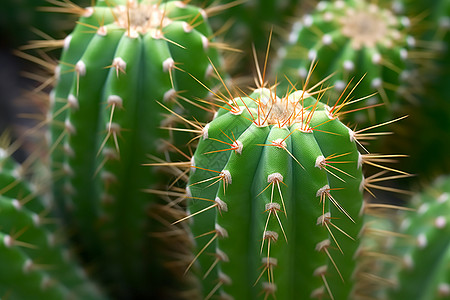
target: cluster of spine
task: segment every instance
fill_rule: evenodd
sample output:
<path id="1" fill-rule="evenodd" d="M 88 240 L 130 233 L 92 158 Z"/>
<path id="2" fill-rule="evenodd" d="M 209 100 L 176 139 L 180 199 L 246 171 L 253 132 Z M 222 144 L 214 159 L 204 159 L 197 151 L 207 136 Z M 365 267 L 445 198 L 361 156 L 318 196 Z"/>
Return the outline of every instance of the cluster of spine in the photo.
<path id="1" fill-rule="evenodd" d="M 342 104 L 330 107 L 320 102 L 306 92 L 299 90 L 281 98 L 277 97 L 271 89 L 261 88 L 255 90 L 251 95 L 230 100 L 203 129 L 197 149 L 191 161 L 191 172 L 187 189 L 189 216 L 178 221 L 189 219 L 196 244 L 196 256 L 188 267 L 204 278 L 204 297 L 223 299 L 320 299 L 324 298 L 347 299 L 356 295 L 354 273 L 358 259 L 359 235 L 363 219 L 363 202 L 362 191 L 366 182 L 362 173 L 362 165 L 366 157 L 357 151 L 357 134 L 341 123 L 337 117 Z"/>
<path id="2" fill-rule="evenodd" d="M 210 40 L 212 35 L 203 10 L 180 1 L 117 1 L 113 4 L 109 1 L 98 0 L 96 6 L 78 10 L 81 17 L 72 33 L 64 41 L 64 49 L 55 75 L 57 83 L 51 94 L 51 153 L 52 169 L 55 180 L 53 196 L 61 213 L 68 222 L 69 227 L 76 231 L 75 240 L 79 242 L 85 257 L 99 268 L 104 280 L 117 288 L 122 295 L 156 295 L 148 285 L 160 287 L 169 282 L 159 269 L 160 259 L 154 251 L 155 247 L 148 236 L 159 230 L 157 226 L 159 222 L 149 217 L 158 200 L 154 194 L 144 192 L 145 189 L 162 188 L 167 182 L 167 178 L 142 165 L 152 156 L 171 158 L 169 143 L 179 143 L 174 133 L 160 127 L 170 128 L 174 126 L 174 114 L 169 115 L 163 106 L 170 107 L 171 111 L 201 120 L 206 113 L 183 99 L 206 98 L 207 91 L 200 83 L 211 87 L 214 77 L 213 65 L 219 66 L 217 51 Z"/>
<path id="3" fill-rule="evenodd" d="M 408 78 L 411 53 L 417 45 L 413 36 L 409 35 L 411 20 L 401 14 L 402 5 L 396 2 L 390 7 L 391 1 L 380 1 L 373 3 L 364 0 L 338 1 L 321 1 L 311 13 L 305 15 L 293 25 L 292 31 L 289 35 L 288 45 L 278 50 L 279 60 L 273 70 L 273 76 L 287 76 L 292 84 L 282 84 L 279 88 L 284 93 L 300 83 L 298 78 L 305 78 L 311 65 L 316 63 L 313 74 L 313 84 L 332 74 L 335 74 L 331 79 L 335 90 L 339 93 L 346 88 L 352 88 L 360 79 L 365 77 L 358 85 L 357 91 L 354 95 L 355 99 L 377 93 L 362 103 L 355 103 L 352 108 L 357 109 L 368 105 L 381 105 L 385 107 L 367 110 L 353 114 L 353 121 L 359 124 L 367 124 L 384 121 L 389 118 L 399 95 L 409 91 L 403 87 Z"/>
<path id="4" fill-rule="evenodd" d="M 409 212 L 401 224 L 401 232 L 407 236 L 396 243 L 395 251 L 402 259 L 402 267 L 394 276 L 397 284 L 390 294 L 391 299 L 416 299 L 421 300 L 450 299 L 450 227 L 449 223 L 450 209 L 450 177 L 444 176 L 439 178 L 426 190 L 412 199 L 412 206 L 417 210 Z"/>
<path id="5" fill-rule="evenodd" d="M 52 218 L 50 204 L 39 196 L 40 187 L 30 184 L 25 177 L 26 169 L 12 160 L 10 156 L 10 149 L 0 146 L 0 262 L 1 266 L 0 277 L 0 297 L 7 299 L 93 299 L 105 299 L 89 279 L 62 242 L 62 237 L 55 222 Z"/>

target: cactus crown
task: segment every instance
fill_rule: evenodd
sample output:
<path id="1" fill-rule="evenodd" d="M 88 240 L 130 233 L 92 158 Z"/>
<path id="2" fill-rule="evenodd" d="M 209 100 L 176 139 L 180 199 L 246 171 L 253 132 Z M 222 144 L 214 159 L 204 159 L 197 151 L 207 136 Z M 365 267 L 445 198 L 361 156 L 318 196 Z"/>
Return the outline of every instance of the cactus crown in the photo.
<path id="1" fill-rule="evenodd" d="M 378 42 L 389 48 L 393 47 L 396 41 L 401 34 L 398 29 L 400 26 L 398 18 L 389 10 L 381 8 L 374 4 L 370 4 L 360 3 L 365 5 L 360 5 L 355 8 L 346 10 L 344 15 L 337 17 L 341 26 L 341 31 L 343 35 L 348 37 L 351 39 L 352 47 L 357 50 L 363 47 L 375 47 Z"/>
<path id="2" fill-rule="evenodd" d="M 113 10 L 113 12 L 116 16 L 116 24 L 123 28 L 129 29 L 128 34 L 130 36 L 135 36 L 137 32 L 144 34 L 152 30 L 156 35 L 161 28 L 164 27 L 170 23 L 170 19 L 166 16 L 164 11 L 156 4 L 147 4 L 130 1 L 127 2 L 127 6 L 121 5 L 116 6 Z"/>

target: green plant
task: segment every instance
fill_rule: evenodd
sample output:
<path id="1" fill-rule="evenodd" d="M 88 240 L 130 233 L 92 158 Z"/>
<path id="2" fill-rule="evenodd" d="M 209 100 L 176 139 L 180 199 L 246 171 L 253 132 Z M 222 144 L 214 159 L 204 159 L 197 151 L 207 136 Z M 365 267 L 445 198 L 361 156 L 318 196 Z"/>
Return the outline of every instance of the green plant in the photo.
<path id="1" fill-rule="evenodd" d="M 278 87 L 282 92 L 286 92 L 306 78 L 308 68 L 312 61 L 317 62 L 311 82 L 316 83 L 331 74 L 336 73 L 330 80 L 337 94 L 349 86 L 352 88 L 360 78 L 365 77 L 362 81 L 358 83 L 358 88 L 353 95 L 355 99 L 370 98 L 364 101 L 360 100 L 352 105 L 352 109 L 360 109 L 370 105 L 383 105 L 383 107 L 365 109 L 352 114 L 352 121 L 357 124 L 373 124 L 391 119 L 399 105 L 399 99 L 407 94 L 412 94 L 421 87 L 407 84 L 411 66 L 414 61 L 414 52 L 420 49 L 411 33 L 412 21 L 401 13 L 398 2 L 384 1 L 373 2 L 360 0 L 344 1 L 336 1 L 321 1 L 311 13 L 306 14 L 294 24 L 287 45 L 278 49 L 278 61 L 272 71 L 274 76 L 286 76 L 290 79 Z"/>
<path id="2" fill-rule="evenodd" d="M 86 299 L 104 298 L 79 270 L 78 257 L 102 285 L 110 297 L 124 299 L 294 299 L 329 298 L 343 300 L 392 299 L 424 278 L 396 270 L 399 253 L 419 251 L 409 244 L 401 244 L 394 250 L 390 249 L 393 237 L 417 232 L 397 233 L 393 215 L 383 212 L 378 220 L 367 216 L 376 206 L 391 210 L 397 206 L 371 204 L 363 201 L 363 189 L 399 190 L 394 186 L 378 186 L 379 182 L 410 176 L 406 173 L 381 165 L 402 155 L 368 154 L 366 142 L 381 133 L 368 131 L 383 125 L 372 120 L 383 120 L 395 113 L 397 97 L 405 94 L 405 77 L 414 93 L 422 88 L 425 80 L 445 102 L 446 76 L 437 75 L 436 85 L 409 71 L 412 58 L 436 54 L 415 51 L 428 46 L 409 26 L 420 22 L 422 14 L 401 18 L 402 11 L 422 11 L 414 0 L 394 1 L 391 12 L 384 0 L 375 4 L 360 0 L 320 2 L 315 9 L 295 24 L 286 48 L 274 37 L 273 46 L 282 60 L 273 65 L 267 51 L 264 67 L 278 84 L 268 89 L 264 77 L 258 80 L 259 88 L 236 98 L 217 92 L 214 87 L 223 66 L 205 15 L 227 8 L 216 27 L 228 28 L 225 20 L 233 15 L 247 17 L 226 32 L 225 37 L 251 33 L 256 53 L 260 52 L 272 26 L 274 36 L 280 33 L 276 24 L 286 24 L 300 2 L 249 1 L 246 6 L 238 1 L 200 9 L 181 1 L 153 1 L 97 0 L 95 6 L 83 9 L 68 1 L 49 0 L 60 7 L 45 10 L 77 13 L 81 16 L 72 33 L 63 41 L 52 40 L 36 43 L 22 49 L 65 47 L 54 76 L 56 85 L 50 94 L 51 110 L 40 126 L 48 125 L 49 147 L 51 178 L 33 170 L 33 174 L 50 181 L 51 192 L 40 182 L 39 189 L 25 176 L 17 177 L 16 165 L 0 151 L 0 195 L 0 223 L 1 237 L 0 262 L 21 276 L 28 272 L 35 276 L 25 284 L 0 275 L 0 292 L 16 299 L 35 297 L 39 299 L 70 297 Z M 439 121 L 446 120 L 446 106 L 438 104 L 430 93 L 424 93 L 409 110 L 439 111 Z M 64 246 L 49 244 L 53 231 L 68 238 L 78 251 L 76 260 L 62 259 Z M 421 140 L 438 129 L 420 125 L 422 130 L 412 133 L 415 148 L 424 151 Z M 39 49 L 40 59 L 20 52 L 20 56 L 42 64 L 47 70 L 55 67 L 47 53 Z M 432 151 L 425 150 L 427 158 L 436 159 L 443 167 L 445 148 L 432 143 Z M 225 61 L 227 68 L 250 74 L 247 56 L 239 66 L 232 60 Z M 363 177 L 362 164 L 383 168 L 381 172 Z M 47 222 L 46 215 L 64 219 L 64 231 Z M 435 39 L 449 38 L 444 17 Z M 447 5 L 444 0 L 424 19 L 432 20 Z M 36 291 L 37 284 L 52 282 L 45 278 L 60 278 L 46 290 Z M 307 91 L 295 90 L 302 79 L 315 87 Z M 344 124 L 348 121 L 370 125 L 362 131 Z M 326 92 L 327 75 L 337 72 L 331 80 L 336 89 Z M 372 107 L 376 90 L 386 106 Z M 220 108 L 210 123 L 210 105 Z M 159 168 L 149 168 L 143 164 L 155 159 Z M 443 125 L 440 140 L 450 141 Z M 220 102 L 210 102 L 207 93 L 213 93 Z M 389 289 L 399 277 L 399 291 Z M 308 71 L 313 57 L 317 63 L 312 73 Z M 191 155 L 196 146 L 191 162 L 178 161 Z M 417 263 L 426 266 L 429 261 L 426 256 Z M 44 92 L 49 79 L 36 89 Z M 409 152 L 410 147 L 402 145 L 399 153 Z M 200 131 L 197 143 L 190 133 Z M 444 57 L 441 64 L 447 69 L 449 60 Z M 6 256 L 13 247 L 14 260 Z M 424 159 L 416 162 L 423 171 Z M 172 174 L 163 173 L 163 164 Z M 430 103 L 423 106 L 422 97 Z M 257 4 L 258 10 L 247 9 Z"/>
<path id="3" fill-rule="evenodd" d="M 406 213 L 401 224 L 401 232 L 408 237 L 398 240 L 393 250 L 403 261 L 392 277 L 397 283 L 390 293 L 390 299 L 416 299 L 420 300 L 443 299 L 450 299 L 450 293 L 449 275 L 450 261 L 450 228 L 448 220 L 450 215 L 450 177 L 442 176 L 426 189 L 413 197 L 411 205 L 416 210 Z"/>
<path id="4" fill-rule="evenodd" d="M 191 228 L 196 239 L 196 256 L 188 267 L 194 269 L 204 280 L 204 295 L 209 299 L 218 294 L 223 299 L 254 299 L 274 297 L 280 299 L 303 299 L 329 297 L 336 299 L 347 299 L 352 295 L 355 282 L 353 276 L 357 262 L 358 235 L 363 225 L 362 207 L 363 203 L 362 193 L 364 186 L 371 182 L 363 179 L 362 164 L 371 160 L 371 155 L 361 155 L 357 148 L 357 138 L 362 137 L 340 122 L 338 118 L 349 97 L 338 98 L 334 105 L 329 106 L 319 101 L 306 91 L 298 90 L 279 99 L 272 89 L 260 88 L 249 95 L 228 100 L 223 98 L 224 105 L 216 114 L 214 119 L 203 128 L 199 143 L 191 162 L 191 173 L 187 190 L 188 205 L 190 215 L 180 220 L 191 219 Z"/>
<path id="5" fill-rule="evenodd" d="M 73 32 L 64 41 L 64 50 L 55 74 L 56 85 L 51 94 L 51 160 L 54 179 L 53 196 L 70 229 L 76 230 L 75 240 L 80 243 L 82 252 L 88 261 L 95 261 L 101 276 L 106 283 L 121 282 L 114 286 L 120 294 L 145 297 L 157 293 L 151 288 L 159 289 L 170 282 L 166 276 L 155 273 L 163 271 L 154 239 L 148 238 L 149 234 L 159 231 L 158 222 L 149 216 L 161 200 L 143 189 L 164 187 L 168 179 L 163 175 L 141 165 L 149 160 L 148 156 L 170 157 L 170 143 L 180 144 L 188 141 L 177 140 L 176 132 L 160 129 L 174 127 L 173 117 L 166 114 L 162 106 L 168 106 L 178 114 L 193 115 L 199 120 L 207 118 L 207 111 L 197 108 L 193 100 L 207 96 L 207 91 L 200 83 L 211 86 L 214 80 L 212 62 L 219 67 L 217 50 L 211 41 L 212 33 L 206 22 L 206 16 L 203 10 L 180 1 L 115 1 L 114 5 L 108 1 L 98 1 L 96 6 L 74 10 L 82 15 Z M 154 281 L 153 285 L 149 289 L 149 281 Z"/>
<path id="6" fill-rule="evenodd" d="M 66 239 L 58 229 L 58 224 L 54 221 L 52 213 L 52 203 L 40 196 L 41 190 L 45 180 L 34 182 L 27 178 L 31 172 L 29 162 L 20 165 L 11 159 L 10 155 L 14 152 L 16 146 L 8 144 L 6 136 L 2 135 L 0 139 L 0 260 L 2 265 L 0 275 L 0 296 L 9 299 L 105 299 L 95 285 L 87 278 L 86 274 L 66 245 Z"/>

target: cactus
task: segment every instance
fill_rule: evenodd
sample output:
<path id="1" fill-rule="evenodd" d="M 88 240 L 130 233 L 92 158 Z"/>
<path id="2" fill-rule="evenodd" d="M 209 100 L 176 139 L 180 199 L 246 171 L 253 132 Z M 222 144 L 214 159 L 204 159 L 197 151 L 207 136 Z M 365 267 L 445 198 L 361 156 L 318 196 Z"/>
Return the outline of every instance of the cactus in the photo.
<path id="1" fill-rule="evenodd" d="M 216 114 L 214 119 L 203 128 L 198 147 L 191 161 L 191 173 L 187 190 L 189 215 L 178 222 L 191 219 L 191 228 L 196 239 L 195 257 L 187 267 L 204 278 L 204 296 L 209 299 L 216 295 L 224 299 L 267 299 L 271 297 L 279 299 L 304 299 L 330 297 L 336 299 L 349 299 L 353 293 L 354 282 L 352 274 L 355 270 L 359 240 L 358 235 L 362 227 L 362 190 L 367 181 L 363 179 L 362 163 L 370 160 L 370 156 L 358 153 L 356 139 L 361 136 L 339 122 L 338 116 L 348 97 L 331 107 L 318 101 L 308 92 L 299 90 L 279 99 L 273 90 L 260 87 L 248 96 L 231 99 Z"/>
<path id="2" fill-rule="evenodd" d="M 51 146 L 52 168 L 55 180 L 53 196 L 70 228 L 79 232 L 74 239 L 82 245 L 83 255 L 94 261 L 107 284 L 118 283 L 114 286 L 123 297 L 157 295 L 149 286 L 149 282 L 159 290 L 171 281 L 156 272 L 162 272 L 156 247 L 148 235 L 160 230 L 158 221 L 148 218 L 158 201 L 156 196 L 142 190 L 166 185 L 167 178 L 143 166 L 150 155 L 161 157 L 162 152 L 170 158 L 169 143 L 181 143 L 158 127 L 173 127 L 173 118 L 165 115 L 164 106 L 168 106 L 178 114 L 194 115 L 199 121 L 206 117 L 205 112 L 183 98 L 205 97 L 207 92 L 199 82 L 211 86 L 214 81 L 211 62 L 219 66 L 217 49 L 211 44 L 212 33 L 207 23 L 204 11 L 181 1 L 119 1 L 113 6 L 107 1 L 98 1 L 96 6 L 84 9 L 76 8 L 82 15 L 74 30 L 64 41 L 64 50 L 55 74 L 57 82 L 51 94 L 52 109 Z"/>
<path id="3" fill-rule="evenodd" d="M 400 94 L 409 98 L 408 89 L 415 93 L 422 88 L 423 80 L 406 85 L 416 73 L 412 69 L 418 48 L 428 44 L 410 37 L 416 20 L 402 17 L 402 7 L 409 11 L 412 0 L 394 1 L 391 11 L 386 1 L 321 1 L 313 12 L 294 24 L 289 44 L 277 52 L 280 59 L 273 67 L 272 78 L 289 78 L 268 89 L 263 78 L 254 92 L 236 98 L 215 94 L 222 100 L 212 122 L 208 123 L 206 96 L 217 80 L 213 68 L 221 65 L 205 11 L 188 4 L 196 1 L 120 0 L 97 0 L 94 6 L 83 9 L 68 1 L 50 0 L 61 7 L 49 10 L 78 13 L 81 17 L 73 32 L 63 41 L 51 40 L 21 48 L 25 50 L 43 46 L 65 45 L 55 74 L 56 85 L 50 95 L 51 111 L 41 126 L 50 123 L 49 134 L 52 191 L 50 196 L 36 189 L 5 154 L 11 150 L 0 151 L 0 259 L 9 273 L 0 274 L 0 295 L 13 299 L 46 298 L 104 299 L 102 295 L 83 273 L 75 260 L 67 259 L 66 248 L 58 242 L 61 234 L 69 234 L 85 266 L 89 266 L 112 298 L 167 299 L 396 299 L 417 298 L 413 292 L 421 280 L 427 284 L 424 294 L 440 288 L 436 277 L 429 281 L 408 269 L 397 271 L 397 257 L 388 253 L 393 237 L 409 234 L 433 254 L 435 232 L 420 233 L 422 229 L 433 229 L 431 224 L 408 227 L 404 233 L 394 233 L 396 226 L 390 219 L 366 219 L 374 205 L 363 202 L 363 189 L 397 190 L 393 187 L 378 187 L 377 182 L 410 175 L 378 164 L 387 156 L 369 154 L 362 142 L 379 134 L 348 128 L 341 121 L 368 124 L 389 118 Z M 255 51 L 269 35 L 270 22 L 281 24 L 295 11 L 280 7 L 297 7 L 298 1 L 279 2 L 254 0 L 242 6 L 239 1 L 205 9 L 213 13 L 233 6 L 223 16 L 235 15 L 247 17 L 238 33 L 254 32 Z M 395 254 L 406 254 L 405 267 L 433 267 L 430 256 L 402 238 Z M 315 84 L 335 71 L 332 94 L 296 90 L 300 75 Z M 438 203 L 439 207 L 410 218 L 410 223 L 433 219 L 438 231 L 446 231 L 446 223 L 434 213 L 444 212 L 444 201 Z M 197 145 L 179 131 L 196 132 L 183 121 L 200 130 L 198 147 L 189 163 L 179 162 L 182 152 Z M 172 180 L 158 169 L 145 167 L 150 157 L 172 169 L 176 184 L 166 185 Z M 22 53 L 18 55 L 40 63 L 47 69 L 53 67 L 46 53 L 39 51 L 42 60 Z M 378 174 L 363 177 L 362 163 L 385 169 Z M 69 230 L 60 230 L 53 222 L 53 208 Z M 227 68 L 248 72 L 247 62 Z M 442 28 L 448 43 L 447 21 L 444 17 Z M 190 171 L 186 192 L 180 186 Z M 318 62 L 311 75 L 308 70 L 312 60 Z M 368 108 L 362 101 L 374 92 Z M 435 87 L 448 90 L 444 79 Z M 439 292 L 445 297 L 448 286 L 443 284 Z M 398 290 L 385 289 L 398 281 Z M 384 103 L 385 107 L 371 107 L 376 102 Z M 442 10 L 433 10 L 429 21 Z M 248 11 L 250 5 L 258 5 L 258 10 Z M 435 111 L 435 102 L 429 101 L 430 109 Z M 344 119 L 351 110 L 355 118 Z M 389 171 L 400 173 L 382 178 Z M 423 159 L 416 162 L 423 171 Z M 431 294 L 421 300 L 439 297 Z M 224 19 L 217 18 L 220 28 Z M 447 112 L 439 105 L 442 116 Z M 327 98 L 327 104 L 318 101 Z"/>
<path id="4" fill-rule="evenodd" d="M 450 259 L 450 228 L 448 220 L 450 213 L 450 177 L 442 176 L 435 181 L 429 188 L 413 197 L 411 206 L 417 209 L 407 214 L 401 224 L 402 233 L 406 234 L 408 238 L 399 239 L 394 250 L 403 260 L 401 267 L 393 276 L 397 283 L 396 287 L 392 289 L 390 295 L 391 299 L 416 299 L 420 300 L 443 299 L 450 299 L 450 293 L 449 275 Z"/>
<path id="5" fill-rule="evenodd" d="M 331 80 L 338 94 L 350 84 L 350 88 L 361 78 L 365 76 L 364 80 L 359 84 L 357 91 L 353 95 L 355 99 L 378 93 L 363 103 L 354 103 L 353 110 L 370 105 L 384 105 L 352 114 L 352 121 L 358 124 L 369 124 L 385 121 L 393 117 L 392 110 L 398 109 L 399 95 L 410 98 L 407 94 L 411 91 L 415 92 L 421 88 L 416 84 L 406 87 L 406 80 L 414 53 L 417 49 L 414 37 L 411 34 L 411 20 L 397 11 L 402 7 L 398 2 L 394 3 L 393 8 L 388 7 L 391 1 L 379 1 L 373 4 L 363 0 L 339 1 L 322 1 L 318 3 L 316 9 L 295 23 L 289 37 L 288 45 L 278 49 L 279 60 L 273 69 L 273 76 L 281 76 L 285 73 L 292 84 L 297 84 L 299 76 L 305 78 L 311 61 L 318 62 L 314 72 L 312 84 L 331 74 L 336 73 Z M 284 92 L 293 88 L 286 82 L 278 87 Z"/>
<path id="6" fill-rule="evenodd" d="M 7 147 L 3 134 L 0 143 L 0 262 L 2 266 L 0 274 L 0 296 L 11 299 L 105 299 L 97 288 L 87 277 L 85 273 L 73 257 L 63 242 L 63 238 L 52 218 L 51 211 L 51 204 L 39 195 L 42 187 L 28 182 L 27 177 L 30 171 L 26 165 L 19 165 L 10 158 L 14 147 Z"/>

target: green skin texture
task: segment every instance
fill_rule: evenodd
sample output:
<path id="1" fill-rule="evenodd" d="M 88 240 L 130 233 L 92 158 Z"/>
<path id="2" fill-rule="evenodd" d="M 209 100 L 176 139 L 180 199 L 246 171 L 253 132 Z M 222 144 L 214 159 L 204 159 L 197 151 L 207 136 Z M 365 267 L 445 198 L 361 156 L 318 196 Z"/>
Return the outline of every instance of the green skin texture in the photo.
<path id="1" fill-rule="evenodd" d="M 413 238 L 401 241 L 397 246 L 396 250 L 403 258 L 405 262 L 403 267 L 395 277 L 398 278 L 398 287 L 391 292 L 392 299 L 416 299 L 420 300 L 443 299 L 450 299 L 450 274 L 449 270 L 450 264 L 450 228 L 448 220 L 450 213 L 450 177 L 443 176 L 435 181 L 432 185 L 423 192 L 417 195 L 413 199 L 414 207 L 418 210 L 408 214 L 402 224 L 403 232 Z M 447 291 L 444 293 L 439 291 L 440 287 Z M 446 285 L 445 289 L 442 285 Z"/>
<path id="2" fill-rule="evenodd" d="M 192 6 L 179 7 L 177 1 L 169 1 L 160 7 L 173 22 L 161 29 L 165 38 L 155 38 L 149 33 L 139 33 L 137 37 L 128 37 L 127 30 L 116 25 L 110 7 L 100 0 L 91 15 L 80 17 L 79 23 L 67 39 L 57 76 L 58 82 L 52 94 L 53 106 L 53 123 L 51 133 L 54 150 L 51 155 L 53 172 L 57 179 L 63 169 L 65 174 L 55 183 L 53 193 L 60 211 L 70 226 L 80 233 L 75 237 L 81 244 L 86 256 L 100 267 L 107 283 L 114 282 L 125 296 L 132 294 L 143 296 L 153 293 L 148 287 L 149 281 L 161 286 L 168 282 L 163 275 L 158 275 L 151 261 L 156 261 L 148 234 L 159 230 L 148 216 L 148 212 L 158 201 L 156 196 L 142 191 L 147 188 L 157 188 L 167 183 L 168 179 L 142 165 L 149 161 L 148 155 L 161 156 L 161 138 L 176 144 L 181 142 L 169 139 L 168 131 L 159 128 L 165 120 L 164 114 L 171 114 L 157 102 L 163 103 L 179 113 L 183 113 L 189 117 L 194 113 L 200 121 L 207 116 L 193 106 L 185 108 L 169 99 L 163 99 L 172 89 L 188 99 L 207 96 L 207 90 L 193 79 L 191 75 L 207 85 L 213 85 L 209 57 L 215 66 L 219 66 L 217 50 L 204 43 L 212 34 L 200 9 Z M 115 58 L 121 58 L 126 64 L 125 72 L 107 67 L 112 65 Z M 108 33 L 103 36 L 87 25 L 99 26 L 100 19 Z M 120 126 L 116 145 L 114 134 L 108 134 L 110 124 Z M 111 105 L 110 96 L 119 96 L 122 100 L 121 105 Z M 184 26 L 192 20 L 197 26 L 186 33 Z M 74 65 L 85 66 L 85 71 L 73 72 Z M 170 68 L 171 58 L 183 72 Z M 115 1 L 120 4 L 126 1 Z M 173 87 L 170 72 L 173 76 Z"/>
<path id="3" fill-rule="evenodd" d="M 61 242 L 55 224 L 48 224 L 42 221 L 49 209 L 42 200 L 32 192 L 32 186 L 17 175 L 20 171 L 20 166 L 7 156 L 0 155 L 0 207 L 0 261 L 2 266 L 0 274 L 0 295 L 10 299 L 105 299 L 97 289 L 88 279 L 78 264 L 68 254 L 68 250 Z M 14 244 L 7 243 L 11 237 L 20 232 L 23 233 L 15 239 L 26 245 Z M 25 267 L 28 263 L 32 263 L 31 268 L 27 271 Z M 29 198 L 29 202 L 20 204 L 24 200 Z M 45 288 L 45 282 L 49 282 Z M 0 152 L 5 153 L 3 148 Z"/>
<path id="4" fill-rule="evenodd" d="M 376 108 L 353 113 L 348 120 L 365 125 L 379 123 L 391 118 L 391 111 L 397 107 L 400 99 L 395 88 L 404 85 L 402 75 L 409 65 L 407 54 L 413 45 L 407 43 L 410 38 L 404 33 L 409 31 L 402 23 L 407 18 L 393 14 L 397 23 L 394 27 L 399 35 L 399 39 L 392 39 L 393 47 L 388 47 L 380 42 L 370 46 L 365 44 L 360 49 L 353 47 L 352 43 L 354 39 L 343 34 L 340 18 L 348 19 L 346 12 L 350 9 L 357 11 L 368 11 L 368 1 L 351 0 L 353 1 L 323 1 L 310 13 L 294 24 L 287 43 L 272 70 L 272 76 L 280 78 L 282 74 L 286 74 L 292 84 L 299 86 L 299 74 L 305 77 L 311 65 L 314 51 L 317 64 L 310 79 L 310 84 L 315 84 L 330 74 L 335 73 L 329 81 L 330 85 L 334 85 L 337 95 L 352 80 L 349 90 L 363 77 L 356 90 L 352 93 L 353 99 L 365 97 L 374 93 L 378 93 L 371 100 L 367 100 L 348 106 L 349 110 L 364 107 L 370 104 L 380 103 L 385 105 Z M 382 15 L 383 23 L 387 23 L 386 13 L 389 9 L 390 1 L 379 1 L 380 11 L 377 15 Z M 279 86 L 278 90 L 283 93 L 293 88 L 287 81 Z M 326 34 L 331 40 L 330 44 L 323 38 Z M 377 86 L 376 82 L 382 82 L 381 86 Z M 333 16 L 330 20 L 326 20 L 329 15 Z M 377 62 L 377 54 L 381 59 Z M 337 3 L 343 3 L 342 8 Z M 353 67 L 346 67 L 350 63 Z M 390 64 L 396 68 L 389 68 Z"/>
<path id="5" fill-rule="evenodd" d="M 243 112 L 237 115 L 220 108 L 214 119 L 206 128 L 193 157 L 188 189 L 189 211 L 193 214 L 211 206 L 216 196 L 227 204 L 227 210 L 213 208 L 192 217 L 191 227 L 196 243 L 196 253 L 200 252 L 215 234 L 197 237 L 213 230 L 217 224 L 227 231 L 229 237 L 217 238 L 201 254 L 192 268 L 202 277 L 214 262 L 217 248 L 227 255 L 229 262 L 220 260 L 203 282 L 205 297 L 217 285 L 219 273 L 224 273 L 232 280 L 232 284 L 222 284 L 216 295 L 230 295 L 235 299 L 263 299 L 262 286 L 267 279 L 267 272 L 255 283 L 264 267 L 262 259 L 267 256 L 268 244 L 266 240 L 261 254 L 261 243 L 268 216 L 265 205 L 271 202 L 272 186 L 268 187 L 268 175 L 279 172 L 283 177 L 283 183 L 279 183 L 286 210 L 285 215 L 278 187 L 274 185 L 273 202 L 279 203 L 281 211 L 277 213 L 286 234 L 287 243 L 273 212 L 269 219 L 266 230 L 278 232 L 278 241 L 271 243 L 270 256 L 279 260 L 273 270 L 277 290 L 275 294 L 277 299 L 309 299 L 314 290 L 323 287 L 323 279 L 312 274 L 319 266 L 327 266 L 326 278 L 335 299 L 347 299 L 351 293 L 353 284 L 351 276 L 355 266 L 354 254 L 358 246 L 357 236 L 361 228 L 362 218 L 360 214 L 362 203 L 362 194 L 360 190 L 362 171 L 358 163 L 359 154 L 355 143 L 349 138 L 349 129 L 337 119 L 331 120 L 325 112 L 325 105 L 318 103 L 310 124 L 318 129 L 308 133 L 298 130 L 300 125 L 296 123 L 280 128 L 274 125 L 258 126 L 251 121 L 257 114 L 256 102 L 268 93 L 268 89 L 259 89 L 249 96 L 235 99 Z M 351 239 L 329 225 L 344 254 L 338 251 L 326 228 L 316 222 L 323 213 L 317 191 L 328 184 L 332 189 L 330 193 L 353 219 L 355 224 L 335 206 L 325 201 L 325 212 L 331 212 L 332 223 L 356 239 Z M 337 174 L 344 182 L 315 166 L 317 156 L 347 154 L 331 161 L 346 161 L 335 165 L 352 176 Z M 344 279 L 344 285 L 325 252 L 315 251 L 316 244 L 330 238 L 331 244 L 328 250 Z M 228 170 L 232 178 L 231 183 L 224 185 L 222 181 L 214 184 L 210 179 L 223 170 Z M 231 150 L 219 151 L 230 147 L 216 140 L 232 143 L 226 136 L 240 141 L 243 146 L 241 154 Z M 268 145 L 279 139 L 286 139 L 286 149 Z M 316 101 L 313 97 L 304 99 L 304 107 L 312 107 Z M 301 91 L 289 95 L 294 99 L 300 99 Z M 252 113 L 245 108 L 244 103 Z"/>

